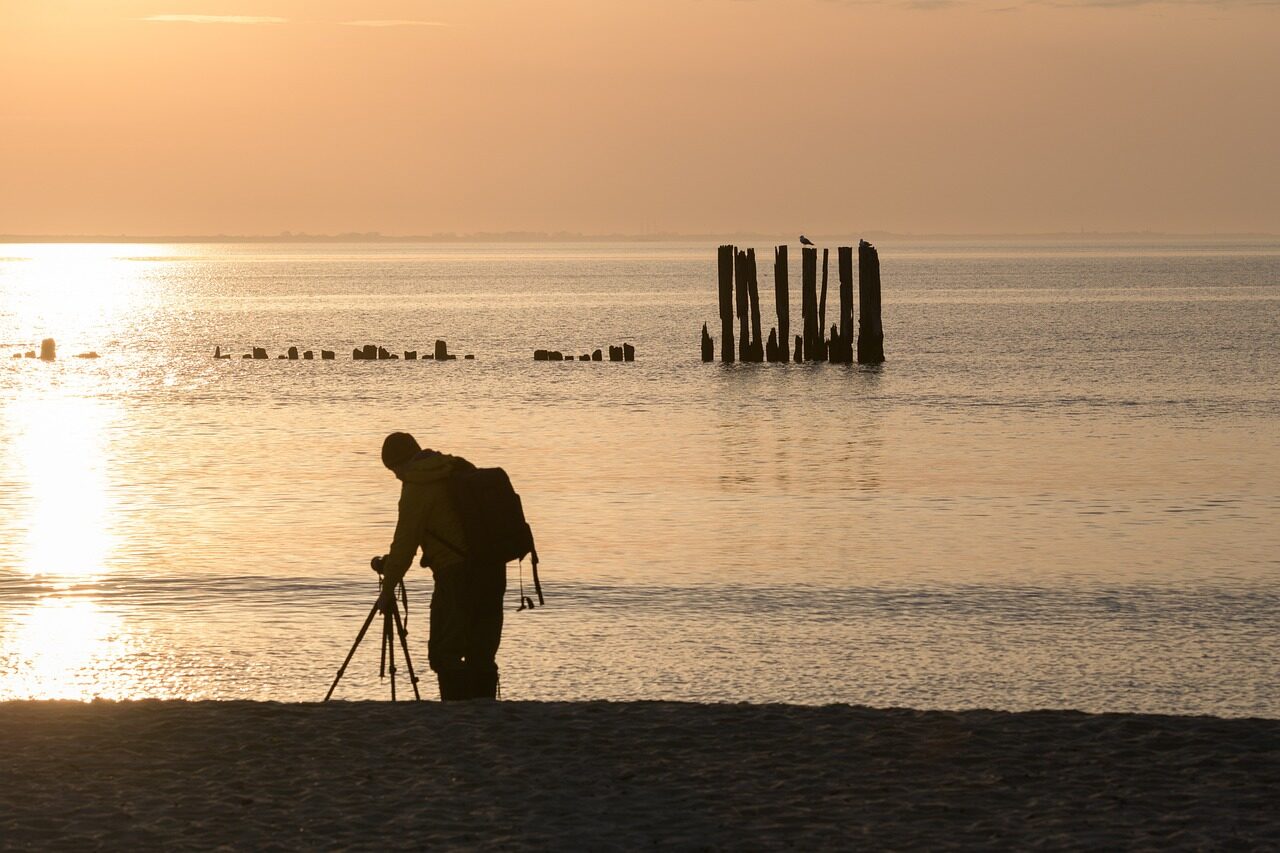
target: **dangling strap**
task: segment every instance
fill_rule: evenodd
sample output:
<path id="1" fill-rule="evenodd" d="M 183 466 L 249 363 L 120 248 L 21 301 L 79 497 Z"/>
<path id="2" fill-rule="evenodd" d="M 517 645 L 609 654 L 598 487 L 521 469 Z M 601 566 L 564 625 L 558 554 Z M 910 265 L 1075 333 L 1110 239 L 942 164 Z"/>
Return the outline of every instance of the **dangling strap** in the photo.
<path id="1" fill-rule="evenodd" d="M 545 606 L 545 602 L 541 588 L 538 570 L 539 559 L 536 550 L 536 546 L 532 546 L 532 535 L 531 537 L 531 558 L 532 576 L 536 592 L 540 606 Z"/>

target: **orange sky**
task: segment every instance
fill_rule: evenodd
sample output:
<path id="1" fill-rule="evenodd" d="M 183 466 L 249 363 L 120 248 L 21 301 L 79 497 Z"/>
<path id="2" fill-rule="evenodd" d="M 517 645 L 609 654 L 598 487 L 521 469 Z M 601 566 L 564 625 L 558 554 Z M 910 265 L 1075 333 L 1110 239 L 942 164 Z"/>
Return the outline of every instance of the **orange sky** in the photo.
<path id="1" fill-rule="evenodd" d="M 376 231 L 392 234 L 523 230 L 584 232 L 1023 232 L 1098 230 L 1211 232 L 1280 230 L 1280 2 L 1019 2 L 843 2 L 836 0 L 186 0 L 0 0 L 0 234 L 181 234 Z"/>

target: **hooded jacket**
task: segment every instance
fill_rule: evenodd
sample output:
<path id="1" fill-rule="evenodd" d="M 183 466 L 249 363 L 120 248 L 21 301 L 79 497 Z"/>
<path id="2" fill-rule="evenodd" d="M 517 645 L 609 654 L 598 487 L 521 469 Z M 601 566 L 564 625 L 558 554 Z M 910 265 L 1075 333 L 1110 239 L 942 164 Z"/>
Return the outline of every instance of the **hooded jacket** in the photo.
<path id="1" fill-rule="evenodd" d="M 455 508 L 449 485 L 449 478 L 456 471 L 470 470 L 475 467 L 465 459 L 431 450 L 423 450 L 412 459 L 394 471 L 402 486 L 398 509 L 398 520 L 390 551 L 383 559 L 382 567 L 384 576 L 394 586 L 410 568 L 419 546 L 423 549 L 423 564 L 437 570 L 460 566 L 465 562 L 465 532 Z"/>

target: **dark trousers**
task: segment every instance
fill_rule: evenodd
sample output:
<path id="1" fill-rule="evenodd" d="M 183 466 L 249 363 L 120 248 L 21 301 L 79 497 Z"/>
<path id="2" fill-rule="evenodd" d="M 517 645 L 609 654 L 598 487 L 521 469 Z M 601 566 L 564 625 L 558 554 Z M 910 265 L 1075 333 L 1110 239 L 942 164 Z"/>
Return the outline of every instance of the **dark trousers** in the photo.
<path id="1" fill-rule="evenodd" d="M 430 668 L 438 674 L 442 699 L 493 698 L 496 692 L 498 670 L 495 659 L 500 643 L 503 620 L 503 602 L 506 585 L 506 566 L 502 564 L 451 567 L 433 571 L 435 585 L 431 600 L 428 648 Z"/>

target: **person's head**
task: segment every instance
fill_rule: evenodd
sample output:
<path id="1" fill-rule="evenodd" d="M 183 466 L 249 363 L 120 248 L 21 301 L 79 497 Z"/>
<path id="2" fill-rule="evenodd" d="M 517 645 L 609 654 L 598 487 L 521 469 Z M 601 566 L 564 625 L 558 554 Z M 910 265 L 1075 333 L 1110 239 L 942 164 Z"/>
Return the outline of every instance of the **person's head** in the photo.
<path id="1" fill-rule="evenodd" d="M 384 465 L 393 472 L 398 468 L 411 460 L 422 450 L 415 438 L 410 434 L 403 432 L 393 432 L 387 436 L 382 445 L 381 458 Z"/>

